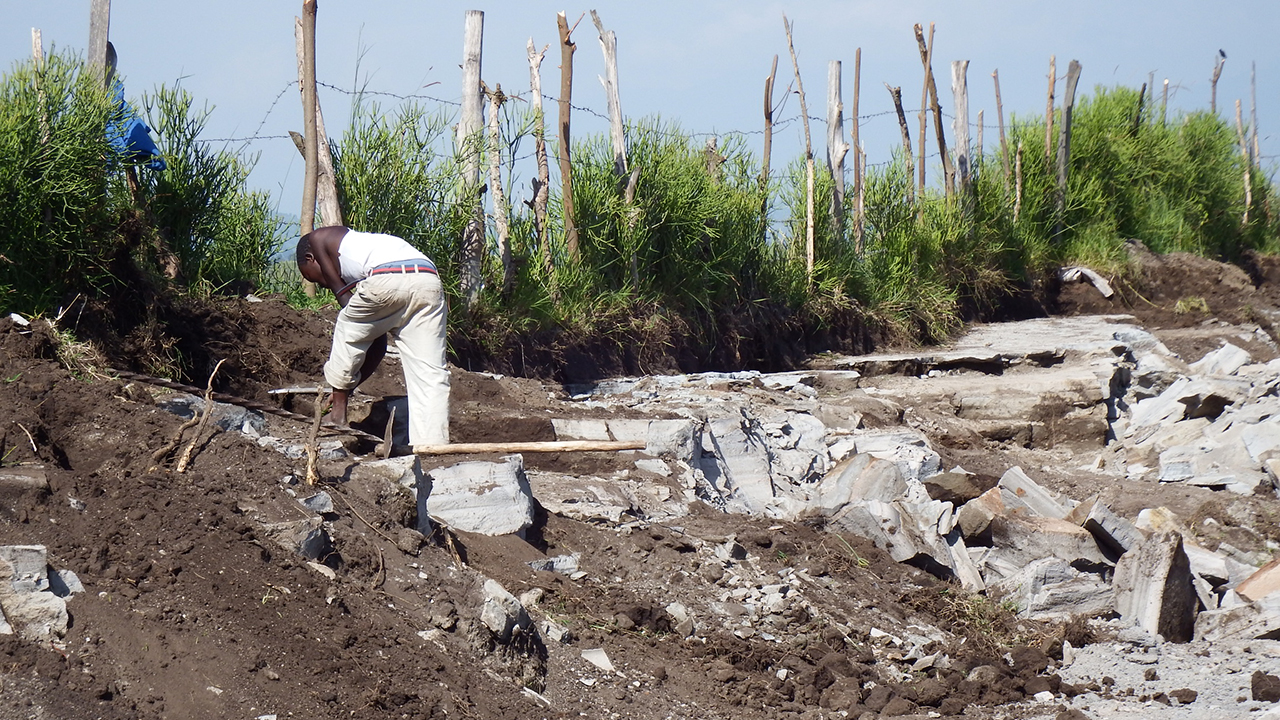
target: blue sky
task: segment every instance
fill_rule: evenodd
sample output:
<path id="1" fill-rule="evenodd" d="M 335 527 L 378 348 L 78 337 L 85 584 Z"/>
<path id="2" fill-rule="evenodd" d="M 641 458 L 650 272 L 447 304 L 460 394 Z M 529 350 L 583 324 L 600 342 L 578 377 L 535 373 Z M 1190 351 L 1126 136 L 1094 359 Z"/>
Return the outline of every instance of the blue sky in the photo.
<path id="1" fill-rule="evenodd" d="M 482 78 L 511 92 L 528 92 L 527 40 L 551 45 L 542 67 L 544 94 L 556 95 L 559 81 L 555 12 L 565 11 L 571 22 L 593 7 L 618 38 L 621 105 L 628 118 L 658 115 L 694 133 L 760 131 L 763 82 L 774 54 L 780 55 L 775 102 L 793 78 L 781 16 L 790 18 L 811 116 L 824 118 L 828 60 L 843 60 L 845 112 L 852 106 L 854 49 L 862 48 L 861 135 L 870 163 L 884 162 L 901 140 L 885 83 L 902 86 L 914 143 L 922 68 L 912 32 L 912 23 L 936 23 L 934 67 L 945 111 L 951 110 L 949 62 L 969 59 L 970 121 L 983 109 L 987 150 L 998 144 L 991 70 L 999 70 L 1005 114 L 1043 114 L 1049 57 L 1056 55 L 1060 83 L 1071 58 L 1084 66 L 1078 92 L 1091 93 L 1095 85 L 1141 86 L 1154 71 L 1157 87 L 1170 80 L 1170 110 L 1208 108 L 1214 59 L 1221 48 L 1228 57 L 1218 88 L 1218 112 L 1233 118 L 1235 100 L 1242 100 L 1248 123 L 1250 63 L 1257 62 L 1259 128 L 1265 167 L 1273 167 L 1280 122 L 1280 60 L 1273 35 L 1280 22 L 1280 3 L 1252 0 L 1227 2 L 1124 0 L 1080 0 L 1071 4 L 1006 0 L 884 2 L 876 0 L 744 0 L 607 2 L 576 7 L 533 0 L 514 2 L 474 2 L 391 0 L 320 0 L 316 61 L 320 81 L 348 90 L 356 86 L 399 95 L 423 94 L 453 102 L 460 97 L 463 18 L 468 8 L 485 11 Z M 247 144 L 260 157 L 249 182 L 273 195 L 283 213 L 298 214 L 302 161 L 285 134 L 301 127 L 301 106 L 296 87 L 293 24 L 302 2 L 226 0 L 213 4 L 164 0 L 114 0 L 110 33 L 130 97 L 177 81 L 212 110 L 205 138 L 269 137 Z M 30 28 L 41 28 L 45 46 L 84 52 L 88 37 L 89 0 L 0 1 L 6 21 L 0 34 L 0 56 L 8 66 L 30 56 Z M 574 104 L 605 114 L 602 51 L 589 14 L 576 29 Z M 350 94 L 323 87 L 319 92 L 330 136 L 338 136 L 350 120 Z M 802 124 L 793 122 L 780 129 L 774 144 L 775 168 L 803 151 Z M 588 113 L 574 112 L 574 135 L 607 131 L 607 122 Z M 814 155 L 825 158 L 825 124 L 813 123 Z M 796 117 L 800 105 L 793 95 L 777 118 Z M 528 170 L 521 173 L 514 199 L 528 196 Z M 759 132 L 745 137 L 750 148 L 761 151 Z M 549 121 L 554 121 L 555 106 L 546 100 Z"/>

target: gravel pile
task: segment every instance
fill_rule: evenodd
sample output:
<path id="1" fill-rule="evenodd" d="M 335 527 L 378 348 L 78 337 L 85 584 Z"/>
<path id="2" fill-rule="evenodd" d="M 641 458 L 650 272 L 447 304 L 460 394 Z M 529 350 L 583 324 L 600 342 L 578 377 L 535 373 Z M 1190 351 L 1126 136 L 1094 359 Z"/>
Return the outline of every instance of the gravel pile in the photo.
<path id="1" fill-rule="evenodd" d="M 1234 718 L 1280 720 L 1280 640 L 1174 643 L 1161 642 L 1135 627 L 1120 632 L 1115 640 L 1068 650 L 1059 674 L 1064 681 L 1090 690 L 1070 700 L 1070 707 L 1091 718 L 1124 718 L 1162 720 L 1226 720 Z"/>

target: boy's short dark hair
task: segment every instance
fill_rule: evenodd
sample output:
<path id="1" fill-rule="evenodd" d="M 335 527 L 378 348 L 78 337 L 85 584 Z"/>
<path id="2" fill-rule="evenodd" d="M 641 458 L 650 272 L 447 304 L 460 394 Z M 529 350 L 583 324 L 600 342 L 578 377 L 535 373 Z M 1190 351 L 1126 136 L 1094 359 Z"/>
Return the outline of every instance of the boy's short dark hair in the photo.
<path id="1" fill-rule="evenodd" d="M 296 249 L 296 261 L 298 265 L 303 265 L 306 255 L 311 252 L 309 237 L 305 235 L 300 237 Z"/>

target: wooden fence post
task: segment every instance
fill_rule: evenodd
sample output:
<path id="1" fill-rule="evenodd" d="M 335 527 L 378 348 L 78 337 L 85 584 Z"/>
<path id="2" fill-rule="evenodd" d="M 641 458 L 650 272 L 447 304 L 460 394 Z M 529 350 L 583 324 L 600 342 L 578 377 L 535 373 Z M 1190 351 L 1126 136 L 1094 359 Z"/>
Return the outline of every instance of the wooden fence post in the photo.
<path id="1" fill-rule="evenodd" d="M 983 155 L 984 149 L 984 110 L 979 110 L 976 116 L 976 137 L 971 158 L 971 178 L 975 184 L 981 178 L 983 170 L 982 165 L 984 157 Z"/>
<path id="2" fill-rule="evenodd" d="M 109 28 L 110 22 L 111 0 L 91 0 L 90 15 L 90 31 L 87 60 L 89 67 L 107 79 Z"/>
<path id="3" fill-rule="evenodd" d="M 322 111 L 317 92 L 315 98 L 315 126 L 317 169 L 316 198 L 320 212 L 321 220 L 320 227 L 344 225 L 343 217 L 337 195 L 332 157 L 325 129 Z M 295 49 L 298 63 L 299 85 L 301 91 L 305 82 L 305 47 L 303 22 L 301 18 L 295 16 Z M 306 159 L 305 138 L 299 146 L 299 150 Z"/>
<path id="4" fill-rule="evenodd" d="M 462 156 L 461 198 L 469 218 L 463 233 L 460 256 L 460 289 L 468 310 L 475 308 L 482 285 L 482 266 L 485 244 L 485 225 L 480 176 L 480 157 L 483 122 L 481 77 L 484 12 L 477 10 L 468 10 L 465 15 L 461 99 L 461 114 L 456 136 L 458 151 Z"/>
<path id="5" fill-rule="evenodd" d="M 866 185 L 865 181 L 860 181 L 856 190 L 856 206 L 858 214 L 858 222 L 855 246 L 855 252 L 858 257 L 862 256 L 865 244 L 865 238 L 862 225 L 862 216 L 865 206 L 865 191 Z M 866 152 L 859 146 L 855 151 L 855 155 L 859 177 L 865 179 L 866 175 Z"/>
<path id="6" fill-rule="evenodd" d="M 549 165 L 545 140 L 545 118 L 542 104 L 540 67 L 546 52 L 547 46 L 537 53 L 531 36 L 527 45 L 530 70 L 531 104 L 534 114 L 534 125 L 535 153 L 538 171 L 537 178 L 533 179 L 534 195 L 532 203 L 535 224 L 536 244 L 542 256 L 543 270 L 548 278 L 552 277 L 553 268 L 552 253 L 549 245 L 546 216 L 549 191 Z"/>
<path id="7" fill-rule="evenodd" d="M 967 87 L 967 60 L 959 60 L 951 63 L 952 87 L 955 105 L 955 114 L 953 120 L 953 133 L 955 137 L 956 169 L 958 174 L 960 198 L 963 206 L 967 208 L 971 189 L 970 144 Z"/>
<path id="8" fill-rule="evenodd" d="M 856 254 L 861 255 L 864 242 L 864 220 L 863 189 L 865 182 L 865 159 L 861 150 L 859 114 L 860 92 L 861 47 L 855 49 L 854 95 L 851 116 L 851 136 L 852 146 L 855 152 L 854 184 L 855 198 L 854 225 L 855 248 Z"/>
<path id="9" fill-rule="evenodd" d="M 1056 221 L 1054 235 L 1055 241 L 1060 240 L 1064 230 L 1069 163 L 1070 159 L 1070 135 L 1075 91 L 1081 68 L 1077 60 L 1072 60 L 1069 65 L 1068 72 L 1065 80 L 1062 107 L 1062 120 L 1059 135 L 1057 164 L 1058 176 L 1056 203 Z"/>
<path id="10" fill-rule="evenodd" d="M 591 9 L 590 14 L 597 29 L 606 67 L 606 76 L 600 80 L 605 90 L 610 121 L 610 132 L 612 148 L 614 155 L 615 174 L 620 181 L 627 176 L 628 171 L 623 119 L 620 104 L 617 64 L 617 40 L 615 31 L 605 29 L 596 11 Z"/>
<path id="11" fill-rule="evenodd" d="M 502 292 L 504 296 L 509 296 L 514 288 L 514 268 L 510 243 L 509 222 L 507 206 L 501 173 L 501 151 L 502 143 L 499 114 L 501 106 L 506 100 L 499 82 L 492 91 L 481 81 L 481 88 L 489 100 L 488 141 L 487 150 L 490 162 L 490 192 L 493 204 L 493 214 L 497 247 L 503 270 Z"/>
<path id="12" fill-rule="evenodd" d="M 1250 118 L 1251 156 L 1250 161 L 1252 165 L 1258 163 L 1260 157 L 1259 150 L 1257 109 L 1256 94 L 1256 60 L 1251 63 L 1250 88 Z"/>
<path id="13" fill-rule="evenodd" d="M 761 205 L 761 240 L 765 239 L 768 230 L 769 194 L 772 137 L 773 131 L 773 105 L 772 101 L 773 89 L 778 61 L 776 53 L 773 57 L 770 74 L 766 77 L 764 92 L 764 131 L 762 161 L 762 169 L 760 179 Z"/>
<path id="14" fill-rule="evenodd" d="M 1216 87 L 1224 66 L 1226 57 L 1220 49 L 1219 53 L 1215 60 L 1215 65 L 1211 80 L 1211 112 L 1216 114 Z"/>
<path id="15" fill-rule="evenodd" d="M 932 71 L 931 63 L 934 46 L 933 37 L 935 24 L 931 22 L 928 41 L 923 37 L 922 27 L 918 24 L 914 26 L 915 34 L 924 66 L 926 83 L 930 107 L 934 116 L 934 124 L 944 176 L 944 186 L 947 199 L 953 195 L 955 187 L 954 169 L 946 145 L 941 108 L 939 103 L 935 77 Z M 923 145 L 921 163 L 923 168 Z"/>
<path id="16" fill-rule="evenodd" d="M 1056 81 L 1056 57 L 1051 54 L 1048 81 L 1046 116 L 1045 145 L 1046 167 L 1051 162 L 1053 149 L 1054 100 L 1054 96 Z"/>
<path id="17" fill-rule="evenodd" d="M 570 125 L 573 55 L 577 46 L 571 41 L 571 34 L 577 25 L 577 21 L 571 29 L 564 13 L 560 11 L 557 15 L 558 34 L 561 52 L 561 83 L 560 87 L 558 140 L 559 144 L 559 160 L 562 184 L 562 208 L 566 247 L 569 257 L 575 261 L 579 258 L 578 233 L 574 217 L 574 208 L 572 182 L 572 169 L 570 153 Z"/>
<path id="18" fill-rule="evenodd" d="M 1013 211 L 1013 222 L 1016 223 L 1019 217 L 1022 200 L 1023 175 L 1022 171 L 1023 163 L 1023 141 L 1019 139 L 1015 157 L 1014 169 L 1015 183 L 1015 199 Z"/>
<path id="19" fill-rule="evenodd" d="M 837 242 L 844 237 L 844 200 L 845 194 L 844 171 L 844 162 L 850 146 L 844 139 L 843 124 L 843 106 L 841 94 L 841 60 L 829 60 L 827 107 L 827 164 L 832 177 L 833 189 L 829 207 L 832 238 Z"/>
<path id="20" fill-rule="evenodd" d="M 898 119 L 903 142 L 906 175 L 907 181 L 906 185 L 908 201 L 914 204 L 915 196 L 913 157 L 913 152 L 907 122 L 902 104 L 900 87 L 892 87 L 885 83 L 886 89 L 890 92 Z"/>
<path id="21" fill-rule="evenodd" d="M 46 146 L 50 138 L 50 129 L 45 102 L 46 97 L 43 89 L 39 84 L 39 75 L 37 75 L 37 93 L 41 108 L 40 112 L 41 144 Z M 44 56 L 41 30 L 33 27 L 31 31 L 33 63 L 38 74 L 44 68 Z M 50 211 L 46 208 L 47 216 Z"/>
<path id="22" fill-rule="evenodd" d="M 1144 108 L 1144 103 L 1147 93 L 1148 86 L 1145 82 L 1141 87 L 1137 104 L 1130 128 L 1130 136 L 1136 136 L 1141 126 L 1142 113 Z"/>
<path id="23" fill-rule="evenodd" d="M 806 179 L 806 275 L 808 281 L 811 287 L 814 279 L 815 256 L 814 201 L 814 164 L 807 106 L 797 59 L 792 39 L 792 25 L 783 13 L 783 18 L 791 57 L 796 78 L 801 107 L 801 115 L 805 138 Z"/>
<path id="24" fill-rule="evenodd" d="M 1235 103 L 1237 135 L 1244 163 L 1243 176 L 1245 205 L 1241 224 L 1242 228 L 1248 227 L 1252 200 L 1251 177 L 1251 162 L 1249 146 L 1245 133 L 1242 120 L 1241 102 L 1237 99 Z"/>
<path id="25" fill-rule="evenodd" d="M 1168 78 L 1165 78 L 1163 84 L 1163 90 L 1161 108 L 1161 121 L 1162 125 L 1167 124 L 1167 107 L 1169 83 Z"/>
<path id="26" fill-rule="evenodd" d="M 1000 151 L 1005 197 L 1007 202 L 1007 196 L 1010 177 L 1010 167 L 1004 121 L 998 73 L 998 68 L 992 74 L 995 90 L 995 96 L 1000 146 Z"/>
<path id="27" fill-rule="evenodd" d="M 316 135 L 315 36 L 317 9 L 316 0 L 304 0 L 302 13 L 303 65 L 302 89 L 304 148 L 304 180 L 300 218 L 300 235 L 306 235 L 314 230 L 314 223 L 318 174 L 318 147 Z M 316 284 L 304 280 L 304 290 L 309 297 L 316 296 Z"/>
<path id="28" fill-rule="evenodd" d="M 920 174 L 919 188 L 920 200 L 924 200 L 924 139 L 929 133 L 929 117 L 928 113 L 929 99 L 929 72 L 925 69 L 924 80 L 920 85 L 920 134 L 919 138 L 920 148 L 920 161 L 918 169 Z M 933 45 L 929 44 L 923 48 L 924 60 L 924 67 L 928 68 L 933 60 Z M 920 27 L 920 23 L 915 23 L 915 40 L 917 45 L 923 36 L 924 28 Z M 932 23 L 928 31 L 933 32 Z"/>

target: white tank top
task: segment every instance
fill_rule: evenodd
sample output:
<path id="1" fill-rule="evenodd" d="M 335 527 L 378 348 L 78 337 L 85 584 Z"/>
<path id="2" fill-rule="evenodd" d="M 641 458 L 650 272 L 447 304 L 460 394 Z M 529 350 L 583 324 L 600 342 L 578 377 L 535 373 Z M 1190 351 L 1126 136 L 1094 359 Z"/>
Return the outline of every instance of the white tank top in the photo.
<path id="1" fill-rule="evenodd" d="M 341 239 L 339 246 L 340 273 L 343 283 L 348 284 L 367 278 L 373 268 L 386 263 L 410 260 L 424 260 L 430 264 L 430 259 L 403 239 L 392 235 L 349 230 Z"/>

